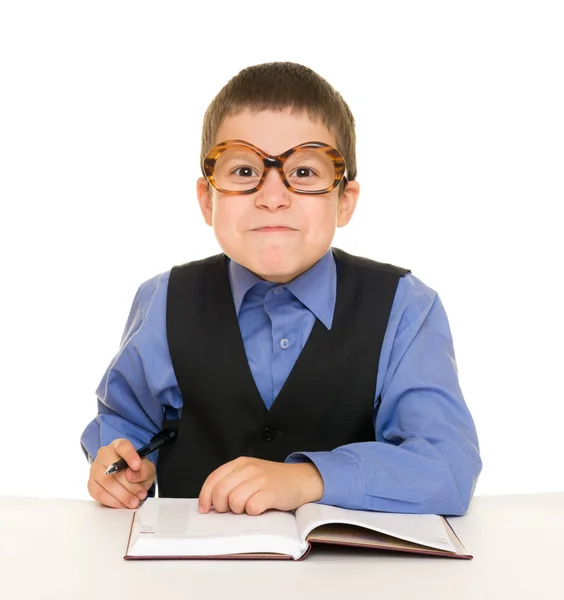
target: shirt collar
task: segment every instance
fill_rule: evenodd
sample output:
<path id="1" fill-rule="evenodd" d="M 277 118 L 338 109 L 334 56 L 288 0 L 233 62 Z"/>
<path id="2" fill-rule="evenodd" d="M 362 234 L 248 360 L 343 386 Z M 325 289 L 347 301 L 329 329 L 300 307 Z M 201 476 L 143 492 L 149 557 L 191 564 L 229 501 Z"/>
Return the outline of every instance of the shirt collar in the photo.
<path id="1" fill-rule="evenodd" d="M 287 288 L 301 302 L 324 324 L 327 329 L 331 329 L 336 299 L 336 267 L 333 254 L 330 249 L 319 261 L 298 277 L 287 284 L 272 284 L 272 287 L 282 286 Z M 229 260 L 229 276 L 236 313 L 238 315 L 247 292 L 256 284 L 265 281 L 235 261 Z"/>
<path id="2" fill-rule="evenodd" d="M 229 277 L 236 313 L 238 316 L 245 296 L 252 287 L 263 280 L 240 264 L 228 258 L 229 264 Z"/>

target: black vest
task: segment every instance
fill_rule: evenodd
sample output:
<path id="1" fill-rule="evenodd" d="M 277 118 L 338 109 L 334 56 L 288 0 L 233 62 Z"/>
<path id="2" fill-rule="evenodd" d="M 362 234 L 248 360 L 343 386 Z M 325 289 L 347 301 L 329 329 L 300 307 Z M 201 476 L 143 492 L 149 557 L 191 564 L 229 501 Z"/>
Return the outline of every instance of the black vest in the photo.
<path id="1" fill-rule="evenodd" d="M 358 257 L 333 249 L 337 271 L 337 295 L 332 327 L 329 331 L 317 318 L 306 345 L 269 411 L 265 405 L 255 384 L 246 356 L 229 283 L 226 258 L 223 254 L 172 268 L 168 285 L 166 325 L 170 356 L 183 400 L 181 418 L 177 421 L 163 420 L 163 427 L 178 427 L 177 441 L 159 450 L 157 479 L 160 497 L 197 497 L 207 476 L 219 466 L 240 456 L 249 456 L 283 462 L 290 453 L 300 451 L 328 451 L 345 444 L 374 440 L 374 402 L 377 372 L 382 344 L 398 282 L 408 270 Z"/>

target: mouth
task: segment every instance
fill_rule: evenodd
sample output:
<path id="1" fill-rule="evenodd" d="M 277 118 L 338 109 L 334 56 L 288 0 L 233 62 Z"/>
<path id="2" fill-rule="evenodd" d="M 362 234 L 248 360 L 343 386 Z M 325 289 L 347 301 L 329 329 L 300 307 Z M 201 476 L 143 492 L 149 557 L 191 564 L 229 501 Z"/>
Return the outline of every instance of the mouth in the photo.
<path id="1" fill-rule="evenodd" d="M 266 226 L 264 227 L 263 227 L 252 229 L 252 231 L 257 232 L 267 233 L 282 232 L 289 232 L 296 231 L 296 229 L 284 226 Z"/>

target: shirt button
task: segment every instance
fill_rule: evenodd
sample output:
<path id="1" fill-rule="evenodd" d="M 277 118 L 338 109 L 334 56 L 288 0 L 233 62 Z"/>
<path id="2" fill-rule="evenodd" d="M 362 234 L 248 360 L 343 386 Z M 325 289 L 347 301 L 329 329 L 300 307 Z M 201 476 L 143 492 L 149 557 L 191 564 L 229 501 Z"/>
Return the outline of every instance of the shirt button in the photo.
<path id="1" fill-rule="evenodd" d="M 282 338 L 280 341 L 280 347 L 284 350 L 288 348 L 290 344 L 288 338 Z"/>
<path id="2" fill-rule="evenodd" d="M 276 295 L 280 295 L 283 292 L 284 288 L 282 287 L 277 287 L 279 288 L 275 288 L 274 292 Z"/>

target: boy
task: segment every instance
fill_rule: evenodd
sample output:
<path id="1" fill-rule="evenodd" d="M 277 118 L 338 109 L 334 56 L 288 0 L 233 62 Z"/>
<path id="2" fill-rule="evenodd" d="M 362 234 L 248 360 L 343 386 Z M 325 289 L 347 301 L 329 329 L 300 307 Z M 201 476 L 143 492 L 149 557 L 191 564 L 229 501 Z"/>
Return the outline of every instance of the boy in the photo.
<path id="1" fill-rule="evenodd" d="M 354 213 L 359 192 L 356 174 L 354 118 L 344 100 L 325 80 L 306 67 L 291 63 L 270 63 L 244 69 L 219 92 L 204 116 L 202 151 L 203 176 L 197 181 L 197 196 L 206 223 L 212 227 L 224 254 L 175 268 L 144 283 L 137 292 L 118 353 L 97 389 L 99 414 L 85 429 L 81 442 L 92 464 L 87 488 L 94 499 L 111 507 L 136 507 L 157 482 L 160 496 L 199 497 L 199 510 L 259 514 L 268 509 L 292 510 L 307 502 L 321 502 L 349 508 L 414 513 L 462 514 L 467 510 L 481 467 L 476 430 L 459 388 L 448 320 L 437 294 L 404 269 L 352 256 L 330 247 L 336 228 L 346 225 Z M 178 428 L 176 442 L 141 460 L 135 451 L 163 427 Z M 130 467 L 115 475 L 104 475 L 105 468 L 123 456 Z"/>

